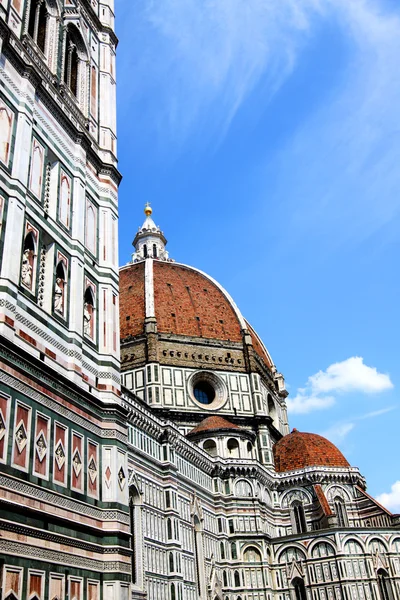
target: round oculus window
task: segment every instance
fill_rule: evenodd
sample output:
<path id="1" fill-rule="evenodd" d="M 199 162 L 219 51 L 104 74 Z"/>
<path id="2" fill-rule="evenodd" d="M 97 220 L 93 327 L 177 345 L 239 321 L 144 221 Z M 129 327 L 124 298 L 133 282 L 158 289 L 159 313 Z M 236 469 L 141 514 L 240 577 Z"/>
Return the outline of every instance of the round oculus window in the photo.
<path id="1" fill-rule="evenodd" d="M 220 377 L 209 371 L 202 371 L 194 373 L 189 379 L 188 384 L 188 389 L 191 397 L 197 404 L 205 408 L 216 409 L 220 408 L 227 401 L 227 391 L 225 383 Z"/>
<path id="2" fill-rule="evenodd" d="M 202 404 L 210 404 L 214 401 L 215 397 L 215 391 L 212 385 L 211 385 L 206 381 L 200 381 L 193 386 L 193 393 L 197 401 Z"/>

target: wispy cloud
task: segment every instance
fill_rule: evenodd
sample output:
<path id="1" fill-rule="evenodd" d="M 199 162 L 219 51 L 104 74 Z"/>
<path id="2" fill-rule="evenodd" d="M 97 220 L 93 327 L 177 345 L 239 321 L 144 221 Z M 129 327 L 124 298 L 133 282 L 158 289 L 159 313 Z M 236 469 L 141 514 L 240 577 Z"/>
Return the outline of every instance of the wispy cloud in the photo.
<path id="1" fill-rule="evenodd" d="M 400 481 L 396 481 L 391 487 L 391 491 L 387 493 L 383 493 L 377 496 L 377 501 L 384 506 L 393 512 L 400 511 Z"/>
<path id="2" fill-rule="evenodd" d="M 399 42 L 400 20 L 382 11 L 384 0 L 257 0 L 247 2 L 239 0 L 139 0 L 133 4 L 117 0 L 121 39 L 133 39 L 132 54 L 121 66 L 124 70 L 135 71 L 135 78 L 129 80 L 129 88 L 124 90 L 125 102 L 140 101 L 143 97 L 159 109 L 152 112 L 152 117 L 158 115 L 163 134 L 187 138 L 194 128 L 202 130 L 206 118 L 210 130 L 214 119 L 216 127 L 225 130 L 242 104 L 261 80 L 266 97 L 264 102 L 275 93 L 292 72 L 299 59 L 302 50 L 323 19 L 334 19 L 339 30 L 353 42 L 360 60 L 348 80 L 356 91 L 360 76 L 368 78 L 369 102 L 364 98 L 357 114 L 357 119 L 363 119 L 370 103 L 381 99 L 382 78 L 389 72 L 396 76 L 397 52 L 390 53 Z M 367 142 L 373 137 L 376 123 L 364 134 Z M 366 89 L 363 84 L 360 94 Z"/>
<path id="3" fill-rule="evenodd" d="M 334 425 L 328 429 L 323 432 L 322 435 L 331 441 L 335 444 L 340 444 L 345 438 L 355 427 L 354 423 L 349 422 L 347 423 L 342 423 Z"/>
<path id="4" fill-rule="evenodd" d="M 347 435 L 355 429 L 358 421 L 362 421 L 368 419 L 376 418 L 394 410 L 397 407 L 391 406 L 379 410 L 371 411 L 361 415 L 351 417 L 350 420 L 336 423 L 331 426 L 322 433 L 323 436 L 336 444 L 343 442 Z"/>
<path id="5" fill-rule="evenodd" d="M 366 394 L 377 393 L 394 388 L 389 375 L 378 372 L 376 368 L 365 365 L 362 357 L 352 357 L 347 360 L 330 365 L 325 371 L 321 371 L 309 377 L 306 387 L 298 389 L 296 396 L 292 399 L 288 397 L 287 404 L 289 412 L 303 414 L 316 410 L 330 408 L 335 402 L 335 395 L 343 393 L 357 392 Z"/>

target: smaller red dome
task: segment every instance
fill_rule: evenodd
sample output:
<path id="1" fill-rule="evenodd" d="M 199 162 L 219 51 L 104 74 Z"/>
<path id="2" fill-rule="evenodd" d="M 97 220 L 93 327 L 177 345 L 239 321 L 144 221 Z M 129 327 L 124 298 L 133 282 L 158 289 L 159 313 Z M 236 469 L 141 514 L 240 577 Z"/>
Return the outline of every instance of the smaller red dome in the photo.
<path id="1" fill-rule="evenodd" d="M 275 462 L 275 470 L 278 472 L 284 472 L 291 471 L 313 466 L 338 467 L 349 467 L 350 465 L 338 448 L 331 442 L 325 438 L 316 434 L 301 432 L 294 429 L 291 433 L 285 436 L 275 444 L 273 450 Z"/>
<path id="2" fill-rule="evenodd" d="M 214 415 L 206 418 L 202 421 L 193 429 L 187 434 L 189 436 L 219 431 L 238 430 L 242 430 L 239 426 L 230 422 L 222 417 Z"/>

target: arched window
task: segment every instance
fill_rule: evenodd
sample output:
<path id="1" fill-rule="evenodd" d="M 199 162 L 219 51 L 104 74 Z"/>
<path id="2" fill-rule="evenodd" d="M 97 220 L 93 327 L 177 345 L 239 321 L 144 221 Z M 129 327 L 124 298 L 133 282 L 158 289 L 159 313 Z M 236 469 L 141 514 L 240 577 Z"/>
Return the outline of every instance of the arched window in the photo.
<path id="1" fill-rule="evenodd" d="M 40 201 L 42 197 L 43 180 L 44 162 L 44 156 L 45 152 L 43 146 L 35 139 L 33 139 L 32 146 L 29 188 Z"/>
<path id="2" fill-rule="evenodd" d="M 14 114 L 0 99 L 0 160 L 7 165 L 8 165 L 9 160 L 13 126 L 14 118 Z"/>
<path id="3" fill-rule="evenodd" d="M 225 558 L 225 546 L 224 542 L 220 542 L 220 550 L 221 560 L 224 560 Z"/>
<path id="4" fill-rule="evenodd" d="M 140 557 L 141 547 L 141 529 L 140 506 L 140 496 L 138 490 L 133 486 L 131 486 L 129 492 L 129 503 L 130 525 L 130 545 L 132 554 L 131 555 L 131 580 L 133 584 L 141 584 L 142 574 L 140 569 L 141 561 Z"/>
<path id="5" fill-rule="evenodd" d="M 93 290 L 91 286 L 88 286 L 85 292 L 84 299 L 84 311 L 83 315 L 84 327 L 84 334 L 94 340 L 95 328 L 95 306 Z"/>
<path id="6" fill-rule="evenodd" d="M 143 247 L 143 252 L 144 258 L 147 258 L 148 256 L 147 246 L 145 243 Z"/>
<path id="7" fill-rule="evenodd" d="M 243 555 L 244 562 L 248 562 L 252 563 L 259 562 L 262 560 L 260 551 L 257 548 L 253 547 L 247 547 Z"/>
<path id="8" fill-rule="evenodd" d="M 236 587 L 240 587 L 241 585 L 241 580 L 239 571 L 235 570 L 237 571 L 234 571 L 234 586 Z"/>
<path id="9" fill-rule="evenodd" d="M 383 569 L 379 569 L 377 573 L 379 589 L 382 600 L 394 600 L 393 596 L 393 592 L 390 580 L 387 571 Z"/>
<path id="10" fill-rule="evenodd" d="M 303 580 L 299 578 L 297 578 L 293 580 L 293 588 L 294 586 L 296 600 L 307 600 L 305 585 Z"/>
<path id="11" fill-rule="evenodd" d="M 156 244 L 153 244 L 153 257 L 156 258 L 157 258 L 157 248 Z"/>
<path id="12" fill-rule="evenodd" d="M 214 457 L 217 456 L 217 446 L 215 441 L 213 440 L 206 440 L 203 445 L 203 448 L 209 455 Z"/>
<path id="13" fill-rule="evenodd" d="M 70 211 L 71 191 L 71 187 L 70 178 L 61 170 L 60 181 L 60 186 L 59 209 L 59 219 L 65 227 L 69 228 L 70 224 Z M 94 228 L 94 223 L 93 225 L 88 223 L 88 226 Z M 90 243 L 95 244 L 94 240 Z M 94 237 L 94 233 L 90 235 Z M 89 213 L 87 216 L 89 217 Z"/>
<path id="14" fill-rule="evenodd" d="M 95 256 L 97 255 L 97 212 L 95 207 L 93 203 L 88 199 L 86 201 L 86 215 L 85 238 L 85 244 L 89 251 Z"/>
<path id="15" fill-rule="evenodd" d="M 238 458 L 239 456 L 239 444 L 237 440 L 233 438 L 230 438 L 227 443 L 227 447 L 230 457 L 233 457 Z"/>
<path id="16" fill-rule="evenodd" d="M 169 552 L 169 571 L 170 573 L 174 572 L 174 557 L 172 552 Z"/>
<path id="17" fill-rule="evenodd" d="M 236 560 L 237 558 L 237 549 L 236 544 L 237 543 L 233 542 L 231 544 L 231 556 L 233 560 Z"/>
<path id="18" fill-rule="evenodd" d="M 170 540 L 171 540 L 173 536 L 172 529 L 172 522 L 170 518 L 168 518 L 167 521 L 167 539 Z"/>
<path id="19" fill-rule="evenodd" d="M 65 84 L 80 103 L 82 108 L 84 102 L 80 100 L 85 94 L 85 81 L 82 90 L 82 79 L 87 79 L 86 70 L 87 53 L 86 48 L 80 33 L 76 27 L 70 24 L 67 29 L 66 33 L 64 51 L 64 67 L 63 80 Z"/>
<path id="20" fill-rule="evenodd" d="M 97 113 L 97 74 L 96 67 L 92 65 L 91 70 L 91 80 L 90 84 L 91 92 L 90 103 L 90 107 L 91 115 L 95 117 Z"/>
<path id="21" fill-rule="evenodd" d="M 269 393 L 268 395 L 268 413 L 274 422 L 276 418 L 276 407 L 271 395 Z"/>
<path id="22" fill-rule="evenodd" d="M 248 442 L 247 445 L 247 449 L 248 455 L 251 457 L 252 456 L 253 446 L 251 442 Z"/>
<path id="23" fill-rule="evenodd" d="M 223 587 L 228 587 L 228 578 L 227 571 L 223 571 Z"/>
<path id="24" fill-rule="evenodd" d="M 174 583 L 171 583 L 170 592 L 171 590 L 171 600 L 176 600 L 176 596 L 175 585 Z"/>
<path id="25" fill-rule="evenodd" d="M 36 271 L 36 260 L 37 256 L 36 251 L 36 237 L 33 231 L 30 231 L 25 237 L 23 250 L 21 270 L 21 284 L 26 288 L 32 291 L 34 290 L 34 286 Z"/>
<path id="26" fill-rule="evenodd" d="M 292 504 L 292 510 L 293 518 L 295 529 L 295 533 L 302 533 L 307 531 L 307 527 L 304 509 L 302 503 L 297 501 Z"/>
<path id="27" fill-rule="evenodd" d="M 66 268 L 64 262 L 60 261 L 57 265 L 56 270 L 55 282 L 54 291 L 54 311 L 60 315 L 64 317 L 65 316 L 66 302 L 66 294 L 67 290 L 66 281 Z"/>
<path id="28" fill-rule="evenodd" d="M 28 26 L 28 33 L 43 53 L 45 52 L 45 48 L 47 35 L 47 29 L 48 13 L 46 3 L 45 1 L 37 0 L 32 0 L 30 10 Z"/>
<path id="29" fill-rule="evenodd" d="M 346 512 L 345 504 L 342 498 L 338 497 L 337 496 L 334 500 L 334 506 L 337 519 L 337 523 L 339 527 L 347 527 L 348 525 L 347 513 Z"/>
<path id="30" fill-rule="evenodd" d="M 248 481 L 244 480 L 240 480 L 236 483 L 235 488 L 235 492 L 236 496 L 243 497 L 252 497 L 253 495 L 253 490 L 251 485 Z"/>

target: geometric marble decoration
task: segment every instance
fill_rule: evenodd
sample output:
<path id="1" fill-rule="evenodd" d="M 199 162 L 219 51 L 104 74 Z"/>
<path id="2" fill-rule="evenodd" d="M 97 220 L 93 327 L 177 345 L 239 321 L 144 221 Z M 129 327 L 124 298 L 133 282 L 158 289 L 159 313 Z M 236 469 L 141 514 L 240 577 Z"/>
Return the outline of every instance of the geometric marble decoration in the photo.
<path id="1" fill-rule="evenodd" d="M 5 435 L 6 431 L 6 424 L 5 419 L 3 415 L 1 408 L 0 411 L 0 440 L 2 440 Z"/>
<path id="2" fill-rule="evenodd" d="M 112 473 L 110 468 L 108 465 L 105 471 L 105 482 L 107 487 L 109 488 L 111 485 L 111 477 Z"/>
<path id="3" fill-rule="evenodd" d="M 126 477 L 122 466 L 121 466 L 119 471 L 118 472 L 118 482 L 121 489 L 122 491 L 124 487 L 126 482 Z"/>
<path id="4" fill-rule="evenodd" d="M 77 478 L 79 475 L 82 469 L 82 461 L 80 453 L 78 449 L 79 448 L 76 448 L 73 454 L 72 462 L 74 471 Z"/>
<path id="5" fill-rule="evenodd" d="M 48 445 L 44 434 L 42 430 L 41 430 L 36 439 L 35 446 L 36 451 L 40 462 L 42 462 L 47 453 L 47 449 Z"/>
<path id="6" fill-rule="evenodd" d="M 55 451 L 55 459 L 59 470 L 61 470 L 65 462 L 66 458 L 64 447 L 61 440 L 59 440 L 56 446 Z"/>
<path id="7" fill-rule="evenodd" d="M 16 429 L 15 435 L 15 439 L 19 453 L 22 453 L 27 443 L 27 432 L 24 424 L 22 420 L 21 420 L 18 425 Z"/>
<path id="8" fill-rule="evenodd" d="M 96 463 L 93 457 L 94 456 L 92 456 L 89 462 L 88 467 L 88 472 L 91 483 L 94 484 L 95 481 L 97 477 L 97 468 Z"/>

